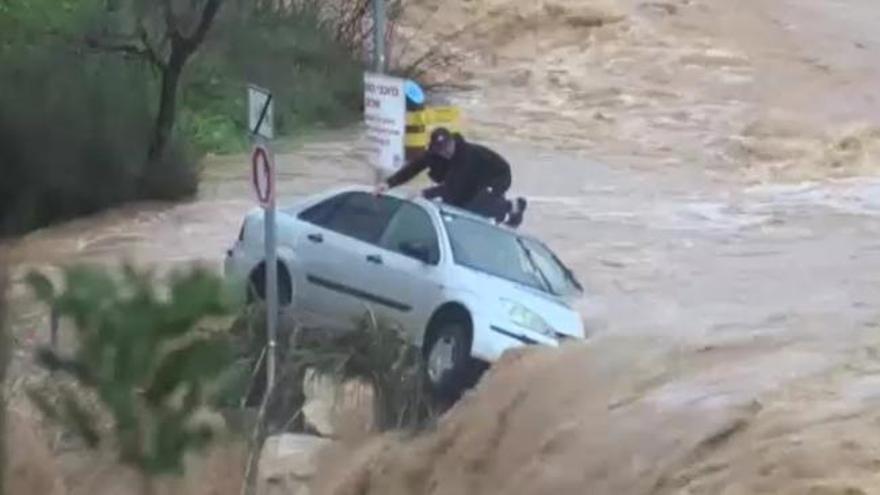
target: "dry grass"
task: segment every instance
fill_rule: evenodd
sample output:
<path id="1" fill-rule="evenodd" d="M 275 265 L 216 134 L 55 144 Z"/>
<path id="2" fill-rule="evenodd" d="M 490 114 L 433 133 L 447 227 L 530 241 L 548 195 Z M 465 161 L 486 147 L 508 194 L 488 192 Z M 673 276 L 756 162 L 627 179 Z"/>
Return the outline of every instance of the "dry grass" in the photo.
<path id="1" fill-rule="evenodd" d="M 417 429 L 433 417 L 434 408 L 427 390 L 420 352 L 405 339 L 402 331 L 391 325 L 368 316 L 352 332 L 336 333 L 320 330 L 301 330 L 291 342 L 290 350 L 281 365 L 278 380 L 279 388 L 270 405 L 270 415 L 282 425 L 290 425 L 291 413 L 302 407 L 304 378 L 309 368 L 339 383 L 359 382 L 368 384 L 374 393 L 374 427 L 381 431 L 400 429 Z"/>
<path id="2" fill-rule="evenodd" d="M 262 401 L 250 440 L 249 457 L 242 494 L 251 493 L 255 480 L 254 476 L 258 454 L 265 439 L 272 435 L 285 432 L 308 432 L 304 414 L 306 377 L 310 370 L 337 383 L 365 383 L 373 394 L 372 427 L 379 431 L 400 430 L 417 431 L 433 421 L 437 414 L 437 408 L 428 392 L 421 353 L 407 341 L 401 330 L 385 322 L 378 321 L 370 311 L 354 331 L 341 333 L 320 329 L 306 329 L 294 323 L 281 331 L 278 373 L 274 388 Z M 250 342 L 243 347 L 249 350 L 253 364 L 252 381 L 245 394 L 249 402 L 253 403 L 256 398 L 254 391 L 263 392 L 265 340 L 265 324 L 261 317 L 263 311 L 255 311 L 238 322 L 238 331 L 246 330 Z"/>

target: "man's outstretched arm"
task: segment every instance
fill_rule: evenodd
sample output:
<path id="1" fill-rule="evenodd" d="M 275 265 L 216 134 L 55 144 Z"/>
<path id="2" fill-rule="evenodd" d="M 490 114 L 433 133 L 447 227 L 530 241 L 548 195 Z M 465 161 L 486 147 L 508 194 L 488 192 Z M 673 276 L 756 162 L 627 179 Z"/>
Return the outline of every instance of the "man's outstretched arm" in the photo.
<path id="1" fill-rule="evenodd" d="M 385 184 L 390 188 L 396 187 L 405 183 L 411 180 L 416 176 L 427 168 L 429 164 L 429 157 L 425 154 L 413 160 L 385 180 Z"/>

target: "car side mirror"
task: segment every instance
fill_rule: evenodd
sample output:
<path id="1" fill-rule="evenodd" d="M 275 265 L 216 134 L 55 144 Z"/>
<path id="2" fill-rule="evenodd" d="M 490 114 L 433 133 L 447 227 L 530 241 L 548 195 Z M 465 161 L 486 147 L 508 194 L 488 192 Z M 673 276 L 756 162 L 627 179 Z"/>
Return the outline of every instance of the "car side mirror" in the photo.
<path id="1" fill-rule="evenodd" d="M 425 263 L 428 264 L 432 262 L 430 249 L 424 243 L 405 241 L 399 244 L 399 249 L 404 255 L 409 256 Z"/>

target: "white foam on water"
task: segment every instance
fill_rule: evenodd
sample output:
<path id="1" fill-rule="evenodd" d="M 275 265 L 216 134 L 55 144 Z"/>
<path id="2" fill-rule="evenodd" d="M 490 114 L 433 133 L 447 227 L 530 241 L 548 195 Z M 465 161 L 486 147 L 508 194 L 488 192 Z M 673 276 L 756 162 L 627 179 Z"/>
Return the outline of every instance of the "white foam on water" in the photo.
<path id="1" fill-rule="evenodd" d="M 753 206 L 768 208 L 815 207 L 832 209 L 840 213 L 856 215 L 875 216 L 880 215 L 880 178 L 853 178 L 821 183 L 806 183 L 794 186 L 765 186 L 753 188 L 746 191 L 753 199 Z"/>

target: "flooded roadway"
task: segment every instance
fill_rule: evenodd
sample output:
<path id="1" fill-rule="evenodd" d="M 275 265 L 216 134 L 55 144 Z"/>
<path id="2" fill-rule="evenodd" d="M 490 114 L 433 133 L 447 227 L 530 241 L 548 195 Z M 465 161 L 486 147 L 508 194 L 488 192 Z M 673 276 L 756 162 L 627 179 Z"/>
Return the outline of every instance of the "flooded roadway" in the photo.
<path id="1" fill-rule="evenodd" d="M 747 186 L 738 181 L 710 179 L 695 169 L 657 171 L 643 164 L 612 167 L 575 154 L 536 149 L 526 145 L 491 142 L 515 164 L 514 192 L 530 198 L 531 206 L 522 228 L 545 239 L 579 273 L 589 293 L 581 309 L 593 332 L 646 333 L 673 336 L 709 336 L 721 338 L 771 332 L 814 332 L 839 337 L 842 333 L 873 327 L 880 311 L 880 290 L 872 277 L 880 267 L 880 181 L 866 178 L 779 186 Z M 125 260 L 162 269 L 191 262 L 203 262 L 219 268 L 225 250 L 235 237 L 243 214 L 253 206 L 244 156 L 210 163 L 198 201 L 175 205 L 136 205 L 36 232 L 7 247 L 19 278 L 27 267 L 84 261 L 117 263 Z M 281 195 L 290 198 L 339 184 L 366 183 L 371 175 L 352 146 L 353 137 L 347 134 L 303 146 L 299 151 L 278 156 Z"/>
<path id="2" fill-rule="evenodd" d="M 421 38 L 440 37 L 461 19 L 487 20 L 478 30 L 454 38 L 464 55 L 460 68 L 474 88 L 451 96 L 465 107 L 471 135 L 500 149 L 515 167 L 514 190 L 530 198 L 532 205 L 523 228 L 542 236 L 572 264 L 591 292 L 582 309 L 594 332 L 719 336 L 790 330 L 833 333 L 870 327 L 880 304 L 870 276 L 878 266 L 878 181 L 870 178 L 825 179 L 880 169 L 880 130 L 841 136 L 827 128 L 854 122 L 880 123 L 880 32 L 875 29 L 880 11 L 872 0 L 745 1 L 740 7 L 720 0 L 693 1 L 678 5 L 630 0 L 549 0 L 541 9 L 524 0 L 494 0 L 450 5 L 438 19 L 431 0 L 419 0 L 407 11 L 411 22 L 435 20 Z M 4 247 L 19 277 L 26 266 L 84 261 L 117 262 L 124 259 L 161 268 L 194 261 L 218 264 L 252 203 L 245 156 L 208 159 L 198 200 L 178 205 L 133 205 L 34 233 Z M 325 135 L 279 156 L 279 192 L 292 197 L 338 184 L 369 181 L 355 130 Z M 790 182 L 777 186 L 764 178 L 818 177 L 812 182 Z M 528 77 L 511 77 L 526 68 Z M 542 104 L 543 115 L 531 111 Z"/>
<path id="3" fill-rule="evenodd" d="M 534 204 L 528 229 L 535 230 L 552 243 L 583 277 L 597 306 L 584 308 L 585 315 L 601 314 L 596 325 L 598 331 L 725 336 L 792 330 L 799 332 L 828 330 L 831 334 L 873 326 L 878 317 L 880 294 L 873 275 L 880 266 L 880 195 L 880 182 L 868 179 L 774 187 L 743 187 L 733 184 L 710 183 L 694 173 L 655 173 L 639 168 L 624 170 L 547 154 L 533 172 L 534 186 L 523 186 Z M 545 170 L 551 167 L 566 170 L 550 185 Z M 530 175 L 520 172 L 521 182 Z"/>

